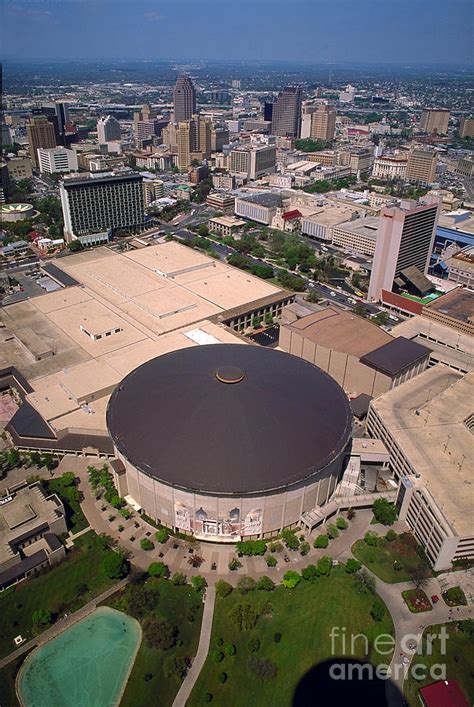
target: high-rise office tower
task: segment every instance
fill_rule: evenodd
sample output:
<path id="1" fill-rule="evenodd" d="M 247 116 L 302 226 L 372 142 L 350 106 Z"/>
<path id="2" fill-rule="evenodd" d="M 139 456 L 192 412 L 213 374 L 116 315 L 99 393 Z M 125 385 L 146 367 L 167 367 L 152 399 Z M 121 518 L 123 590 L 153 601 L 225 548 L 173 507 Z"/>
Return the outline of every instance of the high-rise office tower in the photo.
<path id="1" fill-rule="evenodd" d="M 300 87 L 287 86 L 280 92 L 273 106 L 272 117 L 272 134 L 279 136 L 284 136 L 297 139 L 300 133 L 302 94 Z"/>
<path id="2" fill-rule="evenodd" d="M 193 159 L 200 160 L 209 159 L 211 152 L 211 139 L 212 121 L 195 114 L 190 121 L 182 121 L 178 124 L 177 135 L 178 167 L 181 169 L 187 169 L 191 164 Z M 168 138 L 170 131 L 166 131 L 167 139 L 172 139 L 172 135 Z"/>
<path id="3" fill-rule="evenodd" d="M 369 300 L 376 301 L 381 300 L 382 290 L 392 291 L 394 280 L 400 275 L 401 271 L 411 266 L 415 266 L 421 273 L 426 274 L 432 250 L 440 205 L 438 201 L 426 197 L 424 202 L 402 202 L 400 207 L 384 207 L 380 213 L 373 264 L 369 286 L 368 296 Z"/>
<path id="4" fill-rule="evenodd" d="M 223 146 L 229 143 L 229 139 L 230 133 L 226 128 L 211 128 L 211 152 L 222 152 Z"/>
<path id="5" fill-rule="evenodd" d="M 87 243 L 100 241 L 106 239 L 109 232 L 119 229 L 127 229 L 135 233 L 144 229 L 144 208 L 143 179 L 141 175 L 124 171 L 96 176 L 87 176 L 65 179 L 60 184 L 60 192 L 64 222 L 64 231 L 67 242 L 77 238 Z"/>
<path id="6" fill-rule="evenodd" d="M 427 185 L 433 183 L 436 175 L 437 153 L 432 149 L 421 146 L 414 146 L 410 151 L 408 155 L 406 171 L 406 179 L 411 182 L 422 185 Z"/>
<path id="7" fill-rule="evenodd" d="M 420 122 L 420 129 L 425 132 L 430 133 L 445 134 L 448 132 L 448 128 L 450 116 L 450 111 L 446 109 L 423 109 Z"/>
<path id="8" fill-rule="evenodd" d="M 41 107 L 41 113 L 47 117 L 50 122 L 52 122 L 55 128 L 56 136 L 57 145 L 65 145 L 67 141 L 66 130 L 66 126 L 70 121 L 68 107 L 68 103 L 61 101 L 46 104 Z"/>
<path id="9" fill-rule="evenodd" d="M 39 167 L 38 157 L 37 148 L 53 148 L 57 146 L 56 134 L 54 126 L 44 115 L 35 115 L 30 118 L 27 124 L 27 135 L 29 146 L 30 157 L 35 168 Z"/>
<path id="10" fill-rule="evenodd" d="M 311 119 L 311 138 L 328 142 L 330 142 L 334 139 L 336 118 L 336 110 L 334 106 L 327 104 L 320 104 L 312 114 Z"/>
<path id="11" fill-rule="evenodd" d="M 459 131 L 459 135 L 461 138 L 470 137 L 474 137 L 474 117 L 463 117 L 460 122 Z"/>
<path id="12" fill-rule="evenodd" d="M 174 121 L 178 123 L 182 121 L 190 120 L 196 112 L 196 93 L 194 85 L 190 77 L 181 74 L 178 78 L 173 91 Z"/>
<path id="13" fill-rule="evenodd" d="M 44 148 L 38 148 L 38 159 L 40 171 L 42 173 L 47 173 L 51 174 L 56 173 L 64 173 L 78 170 L 78 162 L 77 153 L 73 150 L 67 149 L 60 145 L 59 147 L 46 149 Z"/>
<path id="14" fill-rule="evenodd" d="M 193 151 L 194 141 L 194 128 L 193 121 L 189 120 L 185 121 L 181 121 L 178 125 L 177 136 L 178 160 L 178 165 L 179 169 L 187 169 L 191 162 L 191 152 Z"/>
<path id="15" fill-rule="evenodd" d="M 266 121 L 272 121 L 274 103 L 270 101 L 264 101 L 263 119 Z"/>
<path id="16" fill-rule="evenodd" d="M 245 145 L 236 148 L 230 152 L 230 173 L 244 175 L 251 180 L 255 180 L 266 174 L 271 174 L 275 172 L 276 158 L 276 146 L 263 146 Z"/>
<path id="17" fill-rule="evenodd" d="M 97 131 L 99 144 L 104 144 L 108 142 L 120 140 L 121 134 L 121 130 L 119 121 L 115 117 L 108 115 L 99 118 L 97 122 Z"/>

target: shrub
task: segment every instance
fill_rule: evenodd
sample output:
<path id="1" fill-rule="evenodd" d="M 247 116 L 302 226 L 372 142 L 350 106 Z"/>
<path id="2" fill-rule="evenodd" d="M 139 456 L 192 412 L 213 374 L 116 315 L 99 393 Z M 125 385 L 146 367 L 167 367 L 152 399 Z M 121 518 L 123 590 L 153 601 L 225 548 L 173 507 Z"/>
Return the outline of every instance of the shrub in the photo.
<path id="1" fill-rule="evenodd" d="M 166 543 L 169 537 L 169 535 L 168 531 L 164 528 L 160 528 L 155 534 L 155 537 L 157 541 L 161 544 Z"/>
<path id="2" fill-rule="evenodd" d="M 280 632 L 275 632 L 274 635 L 273 640 L 274 638 L 274 642 L 278 644 L 281 641 L 282 635 Z"/>
<path id="3" fill-rule="evenodd" d="M 336 521 L 336 525 L 338 529 L 343 530 L 348 528 L 348 523 L 346 519 L 341 516 L 339 516 Z"/>
<path id="4" fill-rule="evenodd" d="M 50 624 L 52 620 L 52 616 L 51 611 L 41 608 L 33 612 L 32 617 L 32 622 L 37 626 L 44 626 Z"/>
<path id="5" fill-rule="evenodd" d="M 220 598 L 224 598 L 228 596 L 233 590 L 232 585 L 224 580 L 218 580 L 215 585 L 216 596 Z"/>
<path id="6" fill-rule="evenodd" d="M 346 561 L 345 566 L 346 573 L 353 574 L 357 572 L 361 569 L 361 563 L 355 559 L 350 558 Z"/>
<path id="7" fill-rule="evenodd" d="M 270 567 L 274 567 L 277 565 L 277 561 L 275 557 L 271 555 L 267 555 L 265 558 L 267 566 Z"/>
<path id="8" fill-rule="evenodd" d="M 251 656 L 247 662 L 248 669 L 261 681 L 266 681 L 275 678 L 277 671 L 277 665 L 270 660 L 263 658 L 258 658 L 255 656 Z"/>
<path id="9" fill-rule="evenodd" d="M 226 656 L 230 656 L 231 657 L 236 655 L 237 650 L 235 646 L 236 645 L 229 643 L 231 644 L 226 644 L 224 651 Z"/>
<path id="10" fill-rule="evenodd" d="M 123 579 L 128 573 L 128 565 L 123 555 L 117 552 L 111 551 L 104 558 L 102 562 L 102 570 L 106 576 L 112 579 Z"/>
<path id="11" fill-rule="evenodd" d="M 396 560 L 394 560 L 393 565 L 394 570 L 396 571 L 400 571 L 403 569 L 403 565 L 400 561 Z"/>
<path id="12" fill-rule="evenodd" d="M 214 662 L 219 663 L 223 661 L 224 657 L 224 653 L 217 649 L 216 649 L 212 651 L 212 658 Z"/>
<path id="13" fill-rule="evenodd" d="M 323 557 L 319 559 L 316 566 L 318 574 L 324 576 L 329 575 L 332 567 L 333 562 L 331 557 L 327 556 L 323 556 Z"/>
<path id="14" fill-rule="evenodd" d="M 171 583 L 176 586 L 183 586 L 187 584 L 187 577 L 185 574 L 177 572 L 172 575 L 171 579 Z"/>
<path id="15" fill-rule="evenodd" d="M 144 538 L 140 540 L 140 546 L 142 550 L 146 551 L 150 551 L 154 549 L 154 544 L 148 538 Z"/>
<path id="16" fill-rule="evenodd" d="M 397 518 L 397 510 L 394 504 L 390 502 L 383 498 L 375 499 L 373 506 L 373 510 L 374 516 L 378 522 L 387 525 L 393 525 L 393 524 Z"/>
<path id="17" fill-rule="evenodd" d="M 373 619 L 378 622 L 382 620 L 385 614 L 385 607 L 383 603 L 380 599 L 376 598 L 374 601 L 370 612 Z"/>
<path id="18" fill-rule="evenodd" d="M 241 541 L 236 543 L 236 550 L 239 554 L 247 556 L 260 556 L 265 554 L 266 550 L 266 544 L 264 540 L 257 540 L 255 541 Z"/>
<path id="19" fill-rule="evenodd" d="M 127 520 L 131 518 L 132 517 L 132 513 L 126 508 L 122 508 L 118 510 L 120 511 L 119 512 L 122 517 Z"/>
<path id="20" fill-rule="evenodd" d="M 376 546 L 377 544 L 378 536 L 374 533 L 369 531 L 365 533 L 364 537 L 364 541 L 367 545 L 372 546 Z"/>
<path id="21" fill-rule="evenodd" d="M 257 638 L 253 638 L 249 641 L 248 645 L 249 651 L 252 653 L 258 652 L 260 648 L 261 644 L 259 639 Z"/>
<path id="22" fill-rule="evenodd" d="M 178 656 L 168 656 L 164 662 L 163 667 L 164 676 L 167 678 L 175 677 L 181 680 L 185 677 L 189 666 L 189 662 L 187 658 L 182 657 Z"/>
<path id="23" fill-rule="evenodd" d="M 215 641 L 216 646 L 222 646 L 224 642 L 222 637 L 218 637 Z"/>
<path id="24" fill-rule="evenodd" d="M 300 554 L 303 556 L 305 556 L 309 553 L 310 549 L 310 544 L 306 541 L 302 541 L 304 542 L 301 542 L 299 550 L 300 550 Z"/>
<path id="25" fill-rule="evenodd" d="M 388 530 L 385 536 L 385 537 L 387 541 L 391 542 L 397 539 L 398 535 L 397 534 L 393 529 L 389 529 L 391 530 Z"/>
<path id="26" fill-rule="evenodd" d="M 208 693 L 205 694 L 204 699 L 205 703 L 209 703 L 212 702 L 213 698 L 213 694 L 208 692 Z"/>
<path id="27" fill-rule="evenodd" d="M 164 579 L 168 578 L 170 574 L 169 567 L 165 563 L 161 562 L 152 562 L 148 568 L 148 572 L 149 576 L 154 577 L 164 578 Z"/>
<path id="28" fill-rule="evenodd" d="M 282 582 L 283 586 L 289 588 L 293 588 L 297 586 L 301 579 L 301 575 L 297 572 L 293 570 L 289 570 L 284 574 Z"/>
<path id="29" fill-rule="evenodd" d="M 268 544 L 268 549 L 269 549 L 271 553 L 280 552 L 283 550 L 283 545 L 280 541 L 276 541 Z"/>
<path id="30" fill-rule="evenodd" d="M 314 564 L 310 564 L 302 570 L 302 577 L 307 581 L 314 581 L 318 575 L 317 569 L 315 565 Z"/>
<path id="31" fill-rule="evenodd" d="M 329 543 L 329 538 L 325 535 L 321 535 L 317 536 L 314 542 L 314 548 L 327 548 Z"/>
<path id="32" fill-rule="evenodd" d="M 228 567 L 230 571 L 235 571 L 241 567 L 242 567 L 242 563 L 236 558 L 232 558 L 228 563 Z"/>
<path id="33" fill-rule="evenodd" d="M 334 539 L 338 537 L 339 536 L 339 532 L 336 526 L 337 525 L 332 524 L 328 526 L 327 531 L 327 535 L 330 539 Z"/>
<path id="34" fill-rule="evenodd" d="M 207 586 L 207 582 L 205 578 L 199 575 L 191 577 L 191 584 L 193 588 L 200 592 L 202 592 Z"/>
<path id="35" fill-rule="evenodd" d="M 227 680 L 227 674 L 224 672 L 220 672 L 218 676 L 218 680 L 222 683 L 225 683 Z"/>
<path id="36" fill-rule="evenodd" d="M 257 582 L 256 587 L 259 590 L 267 591 L 271 591 L 275 588 L 275 584 L 271 578 L 267 576 L 263 575 Z"/>
<path id="37" fill-rule="evenodd" d="M 348 520 L 352 520 L 355 517 L 356 513 L 355 509 L 351 507 L 352 508 L 349 508 L 347 512 L 347 516 Z"/>

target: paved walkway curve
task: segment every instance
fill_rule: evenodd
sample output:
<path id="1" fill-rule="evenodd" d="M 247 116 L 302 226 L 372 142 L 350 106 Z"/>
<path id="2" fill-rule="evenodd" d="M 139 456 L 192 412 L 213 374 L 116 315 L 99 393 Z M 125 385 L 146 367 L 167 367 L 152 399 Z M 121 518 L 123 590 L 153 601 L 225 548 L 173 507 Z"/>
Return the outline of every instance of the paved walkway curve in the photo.
<path id="1" fill-rule="evenodd" d="M 123 587 L 127 583 L 128 579 L 123 579 L 99 595 L 95 597 L 77 611 L 67 616 L 66 618 L 58 620 L 55 624 L 36 637 L 25 643 L 19 648 L 11 653 L 0 661 L 0 670 L 26 652 L 45 643 L 58 635 L 71 626 L 87 616 L 94 611 L 98 604 L 99 604 Z"/>
<path id="2" fill-rule="evenodd" d="M 172 707 L 185 707 L 187 701 L 205 662 L 208 654 L 211 636 L 215 601 L 215 588 L 211 586 L 206 589 L 206 595 L 201 627 L 199 643 L 197 653 L 187 674 L 174 700 Z"/>

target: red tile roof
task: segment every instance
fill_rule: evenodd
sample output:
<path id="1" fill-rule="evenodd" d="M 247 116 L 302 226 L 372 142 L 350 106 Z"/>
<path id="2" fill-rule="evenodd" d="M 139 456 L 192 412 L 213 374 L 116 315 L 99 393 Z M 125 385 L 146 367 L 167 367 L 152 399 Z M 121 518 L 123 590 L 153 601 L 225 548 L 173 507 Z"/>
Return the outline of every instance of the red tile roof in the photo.
<path id="1" fill-rule="evenodd" d="M 283 220 L 291 220 L 296 218 L 300 218 L 302 215 L 300 211 L 296 209 L 295 210 L 289 211 L 283 214 Z"/>
<path id="2" fill-rule="evenodd" d="M 423 703 L 427 707 L 469 707 L 469 704 L 462 691 L 458 683 L 454 681 L 440 681 L 424 687 L 420 689 L 420 693 Z"/>

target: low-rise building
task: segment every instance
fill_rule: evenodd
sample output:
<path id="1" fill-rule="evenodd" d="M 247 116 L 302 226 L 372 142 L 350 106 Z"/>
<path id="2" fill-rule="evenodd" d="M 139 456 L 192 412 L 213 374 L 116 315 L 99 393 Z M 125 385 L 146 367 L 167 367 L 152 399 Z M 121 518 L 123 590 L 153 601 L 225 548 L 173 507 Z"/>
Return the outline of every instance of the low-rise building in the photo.
<path id="1" fill-rule="evenodd" d="M 220 192 L 210 192 L 205 200 L 207 205 L 220 211 L 230 211 L 234 209 L 235 201 L 235 197 L 229 194 Z"/>
<path id="2" fill-rule="evenodd" d="M 282 204 L 282 199 L 280 195 L 270 192 L 264 192 L 235 198 L 235 205 L 234 210 L 236 215 L 262 224 L 269 225 L 276 213 L 277 208 L 281 208 Z"/>
<path id="3" fill-rule="evenodd" d="M 434 320 L 459 331 L 474 336 L 474 292 L 463 288 L 457 288 L 445 294 L 428 304 L 423 306 L 422 315 L 427 318 Z"/>
<path id="4" fill-rule="evenodd" d="M 314 212 L 310 215 L 306 216 L 302 219 L 302 233 L 312 238 L 326 242 L 331 242 L 333 235 L 333 228 L 338 225 L 349 221 L 358 213 L 357 209 L 342 205 L 331 204 L 316 208 Z"/>
<path id="5" fill-rule="evenodd" d="M 3 589 L 61 560 L 65 555 L 65 549 L 57 536 L 67 532 L 64 506 L 56 494 L 46 495 L 40 483 L 24 485 L 16 490 L 8 491 L 0 499 L 0 588 Z"/>
<path id="6" fill-rule="evenodd" d="M 377 179 L 388 180 L 405 179 L 407 167 L 407 157 L 395 156 L 381 156 L 375 159 L 372 171 L 372 176 Z"/>
<path id="7" fill-rule="evenodd" d="M 32 163 L 30 157 L 18 157 L 7 160 L 7 166 L 8 174 L 9 178 L 16 181 L 24 179 L 28 179 L 32 177 Z"/>
<path id="8" fill-rule="evenodd" d="M 237 218 L 229 215 L 230 216 L 224 216 L 211 218 L 208 223 L 209 230 L 225 236 L 232 236 L 235 231 L 246 225 L 246 221 Z"/>
<path id="9" fill-rule="evenodd" d="M 336 225 L 332 229 L 332 242 L 346 250 L 350 250 L 369 255 L 374 255 L 378 228 L 379 218 L 375 216 L 368 216 Z"/>
<path id="10" fill-rule="evenodd" d="M 38 161 L 40 172 L 48 174 L 59 173 L 66 173 L 78 170 L 78 159 L 75 151 L 60 146 L 53 148 L 38 148 Z"/>
<path id="11" fill-rule="evenodd" d="M 468 246 L 445 260 L 445 264 L 448 269 L 448 279 L 451 281 L 470 288 L 474 288 L 474 246 Z"/>
<path id="12" fill-rule="evenodd" d="M 474 373 L 462 375 L 443 366 L 435 366 L 401 386 L 371 401 L 367 419 L 367 432 L 372 436 L 382 440 L 390 452 L 390 466 L 395 476 L 401 481 L 396 502 L 400 519 L 406 521 L 423 547 L 436 571 L 450 569 L 454 560 L 474 559 L 474 529 L 472 519 L 472 497 L 471 488 L 474 469 L 472 463 L 472 436 L 473 424 L 472 401 L 474 394 Z"/>

